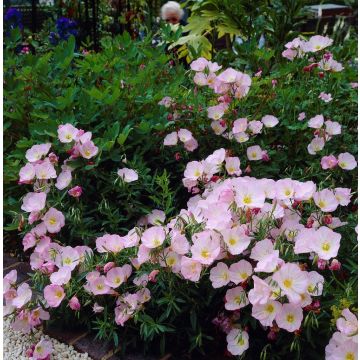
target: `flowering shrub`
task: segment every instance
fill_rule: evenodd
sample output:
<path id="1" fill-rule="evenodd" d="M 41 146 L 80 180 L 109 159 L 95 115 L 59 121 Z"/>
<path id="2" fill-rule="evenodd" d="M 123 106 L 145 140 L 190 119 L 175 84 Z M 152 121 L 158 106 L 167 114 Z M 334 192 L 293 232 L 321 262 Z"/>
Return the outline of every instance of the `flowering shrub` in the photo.
<path id="1" fill-rule="evenodd" d="M 121 74 L 113 84 L 114 71 L 105 71 L 89 91 L 70 87 L 51 108 L 59 115 L 64 107 L 63 123 L 52 122 L 47 114 L 49 104 L 35 107 L 39 99 L 31 99 L 32 114 L 42 111 L 47 120 L 28 127 L 38 141 L 23 140 L 18 142 L 10 158 L 19 160 L 13 169 L 23 190 L 20 213 L 23 248 L 31 258 L 33 290 L 26 284 L 16 285 L 16 272 L 6 275 L 4 282 L 6 314 L 14 319 L 15 329 L 31 332 L 44 320 L 76 319 L 97 330 L 99 338 L 111 338 L 115 343 L 142 340 L 148 346 L 159 345 L 161 353 L 169 346 L 188 346 L 189 350 L 215 348 L 230 355 L 264 359 L 293 352 L 295 357 L 310 358 L 324 352 L 331 333 L 330 319 L 337 320 L 342 310 L 356 304 L 356 272 L 352 256 L 356 248 L 354 207 L 356 203 L 355 188 L 356 147 L 351 105 L 345 116 L 340 111 L 350 104 L 354 91 L 347 78 L 347 69 L 319 76 L 317 65 L 303 70 L 309 56 L 325 57 L 324 48 L 332 43 L 326 38 L 311 38 L 300 50 L 294 44 L 293 62 L 264 78 L 231 68 L 224 69 L 215 62 L 199 59 L 191 64 L 190 90 L 179 91 L 176 75 L 182 71 L 166 62 L 162 75 L 168 80 L 151 83 L 160 91 L 148 88 L 144 97 L 142 84 L 155 68 L 152 63 L 134 67 L 115 59 L 116 68 Z M 88 84 L 98 57 L 104 56 L 107 65 L 115 51 L 110 46 L 109 53 L 87 55 L 75 65 L 82 74 L 81 80 Z M 328 345 L 343 349 L 349 339 L 334 337 Z M 123 46 L 136 53 L 125 37 Z M 339 321 L 339 331 L 352 326 Z M 305 97 L 308 92 L 317 94 L 311 101 Z M 353 323 L 353 318 L 345 311 L 346 321 Z M 36 298 L 32 295 L 35 288 L 41 294 Z M 342 94 L 348 94 L 350 99 L 343 102 Z M 112 116 L 116 114 L 120 121 L 113 123 Z"/>

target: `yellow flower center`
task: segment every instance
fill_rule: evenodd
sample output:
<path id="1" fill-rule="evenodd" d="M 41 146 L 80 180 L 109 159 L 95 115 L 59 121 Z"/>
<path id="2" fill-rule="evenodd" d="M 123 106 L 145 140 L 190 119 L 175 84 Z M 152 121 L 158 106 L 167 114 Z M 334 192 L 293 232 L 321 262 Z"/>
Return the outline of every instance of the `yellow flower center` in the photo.
<path id="1" fill-rule="evenodd" d="M 252 158 L 256 158 L 257 157 L 257 153 L 256 152 L 252 152 L 254 153 L 251 153 Z"/>
<path id="2" fill-rule="evenodd" d="M 328 251 L 330 250 L 330 244 L 326 242 L 322 244 L 322 250 L 327 252 Z"/>
<path id="3" fill-rule="evenodd" d="M 225 280 L 228 280 L 229 278 L 229 277 L 228 273 L 224 272 L 221 277 Z"/>
<path id="4" fill-rule="evenodd" d="M 326 206 L 326 202 L 322 200 L 320 200 L 318 204 L 319 207 L 322 208 Z"/>
<path id="5" fill-rule="evenodd" d="M 245 343 L 244 339 L 241 337 L 240 337 L 238 341 L 238 345 L 241 346 L 243 346 Z"/>
<path id="6" fill-rule="evenodd" d="M 156 239 L 153 240 L 153 245 L 157 247 L 158 246 L 161 244 L 160 240 L 156 238 Z"/>
<path id="7" fill-rule="evenodd" d="M 86 156 L 90 156 L 91 154 L 90 150 L 85 150 L 84 152 Z"/>
<path id="8" fill-rule="evenodd" d="M 240 296 L 236 296 L 234 299 L 234 302 L 237 304 L 241 304 L 241 297 Z"/>
<path id="9" fill-rule="evenodd" d="M 72 261 L 69 257 L 65 258 L 64 257 L 63 262 L 64 264 L 69 265 L 73 262 Z"/>
<path id="10" fill-rule="evenodd" d="M 342 168 L 346 167 L 347 164 L 345 162 L 341 162 L 340 161 L 339 166 Z"/>
<path id="11" fill-rule="evenodd" d="M 315 288 L 313 285 L 309 285 L 307 288 L 308 292 L 312 292 L 311 293 L 315 290 Z"/>
<path id="12" fill-rule="evenodd" d="M 51 225 L 55 225 L 57 221 L 56 222 L 56 218 L 53 217 L 49 219 L 49 224 Z"/>
<path id="13" fill-rule="evenodd" d="M 230 246 L 231 245 L 235 245 L 237 242 L 237 240 L 233 238 L 230 238 L 229 241 Z"/>
<path id="14" fill-rule="evenodd" d="M 116 277 L 114 280 L 114 281 L 116 284 L 120 284 L 121 282 L 121 278 L 120 277 Z"/>
<path id="15" fill-rule="evenodd" d="M 290 196 L 291 194 L 291 190 L 290 189 L 286 189 L 285 194 L 286 196 Z"/>
<path id="16" fill-rule="evenodd" d="M 244 273 L 240 273 L 242 274 L 240 275 L 243 280 L 247 279 L 248 275 L 247 273 L 243 272 Z"/>
<path id="17" fill-rule="evenodd" d="M 204 258 L 208 258 L 210 255 L 209 251 L 207 250 L 202 250 L 201 252 L 201 256 Z"/>
<path id="18" fill-rule="evenodd" d="M 61 298 L 63 295 L 62 291 L 58 290 L 57 290 L 55 294 L 55 295 L 57 298 Z"/>
<path id="19" fill-rule="evenodd" d="M 272 304 L 268 304 L 265 309 L 267 311 L 265 312 L 272 313 L 274 312 L 274 306 Z"/>
<path id="20" fill-rule="evenodd" d="M 194 174 L 196 177 L 199 177 L 201 174 L 199 170 L 196 170 Z"/>
<path id="21" fill-rule="evenodd" d="M 71 140 L 72 138 L 71 134 L 69 133 L 68 134 L 67 133 L 65 137 L 67 140 Z"/>
<path id="22" fill-rule="evenodd" d="M 291 288 L 293 281 L 290 279 L 286 279 L 283 281 L 283 285 L 287 288 Z"/>
<path id="23" fill-rule="evenodd" d="M 251 196 L 250 195 L 246 195 L 243 199 L 244 204 L 251 204 L 252 200 Z"/>
<path id="24" fill-rule="evenodd" d="M 175 258 L 173 257 L 169 257 L 171 258 L 168 258 L 166 262 L 167 262 L 167 265 L 172 266 L 174 266 L 176 261 L 175 262 Z"/>
<path id="25" fill-rule="evenodd" d="M 294 322 L 295 318 L 293 314 L 288 314 L 286 318 L 287 322 L 292 323 Z"/>
<path id="26" fill-rule="evenodd" d="M 101 284 L 97 284 L 96 288 L 99 290 L 102 290 L 104 288 L 103 284 L 99 283 Z"/>
<path id="27" fill-rule="evenodd" d="M 345 360 L 355 360 L 355 357 L 353 353 L 350 352 L 346 353 L 346 355 Z"/>

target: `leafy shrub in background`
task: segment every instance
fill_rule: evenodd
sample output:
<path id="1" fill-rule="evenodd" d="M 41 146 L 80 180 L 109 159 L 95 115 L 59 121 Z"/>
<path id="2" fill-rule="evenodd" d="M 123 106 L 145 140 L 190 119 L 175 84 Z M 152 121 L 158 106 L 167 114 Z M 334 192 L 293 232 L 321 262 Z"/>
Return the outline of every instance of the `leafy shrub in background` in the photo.
<path id="1" fill-rule="evenodd" d="M 356 78 L 356 68 L 348 62 L 355 47 L 349 42 L 329 55 L 325 47 L 302 53 L 308 42 L 299 39 L 287 45 L 293 61 L 283 59 L 270 72 L 242 73 L 245 68 L 227 69 L 203 59 L 196 60 L 188 74 L 160 49 L 149 47 L 150 39 L 138 44 L 125 35 L 114 40 L 103 39 L 103 53 L 75 55 L 73 37 L 42 57 L 28 55 L 15 58 L 9 56 L 5 67 L 6 189 L 6 214 L 14 220 L 8 229 L 21 227 L 25 249 L 36 248 L 31 257 L 34 287 L 44 294 L 45 301 L 31 302 L 31 290 L 24 284 L 15 290 L 15 273 L 8 277 L 7 311 L 16 313 L 15 327 L 29 331 L 48 317 L 49 310 L 54 321 L 77 319 L 98 331 L 98 336 L 131 347 L 142 340 L 149 349 L 159 348 L 163 352 L 174 346 L 207 353 L 216 346 L 223 352 L 227 334 L 228 350 L 233 354 L 243 353 L 249 341 L 248 358 L 280 358 L 291 352 L 295 358 L 317 359 L 329 341 L 334 322 L 345 308 L 356 308 L 356 238 L 355 234 L 356 180 L 354 159 L 346 153 L 356 155 L 356 91 L 351 84 Z M 272 286 L 276 323 L 255 314 L 254 307 L 261 305 L 252 295 L 261 284 L 266 295 Z M 30 185 L 15 186 L 26 152 L 35 176 L 22 169 L 21 182 L 38 180 L 29 196 Z M 300 287 L 295 291 L 281 276 L 287 268 L 300 278 Z M 72 185 L 60 190 L 53 184 L 71 167 Z M 31 157 L 34 145 L 50 143 L 56 156 L 48 154 L 48 145 L 35 162 Z M 243 265 L 248 280 L 236 283 L 229 270 Z M 343 61 L 344 71 L 330 72 L 325 61 Z M 317 283 L 304 293 L 311 272 L 319 272 Z M 255 248 L 268 238 L 266 255 L 257 256 Z M 268 183 L 267 205 L 260 182 Z M 88 140 L 93 142 L 89 149 L 91 158 L 82 147 Z M 323 141 L 322 149 L 312 142 L 314 138 Z M 91 131 L 91 140 L 82 133 L 79 129 Z M 280 268 L 265 269 L 266 261 Z M 190 198 L 183 185 L 195 195 Z M 281 292 L 270 278 L 280 284 Z M 201 238 L 209 248 L 202 248 Z M 340 320 L 339 331 L 345 331 Z M 19 211 L 21 206 L 30 216 Z M 307 243 L 314 235 L 314 244 Z M 255 319 L 261 320 L 267 331 Z"/>

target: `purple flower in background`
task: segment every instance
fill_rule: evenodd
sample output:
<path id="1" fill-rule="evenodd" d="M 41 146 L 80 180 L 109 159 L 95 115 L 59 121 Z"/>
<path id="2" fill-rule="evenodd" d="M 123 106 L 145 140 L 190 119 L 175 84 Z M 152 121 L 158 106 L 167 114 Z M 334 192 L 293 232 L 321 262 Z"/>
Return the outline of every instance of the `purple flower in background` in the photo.
<path id="1" fill-rule="evenodd" d="M 22 19 L 22 15 L 20 11 L 15 8 L 9 8 L 6 13 L 4 17 L 5 22 L 6 22 L 10 29 L 14 29 L 18 27 L 21 29 L 23 29 Z"/>
<path id="2" fill-rule="evenodd" d="M 78 34 L 77 23 L 73 20 L 72 20 L 68 18 L 62 17 L 57 20 L 56 25 L 56 32 L 51 32 L 49 36 L 49 40 L 51 44 L 56 45 L 57 45 L 59 41 L 63 40 L 67 41 L 66 40 L 72 35 L 76 37 Z"/>

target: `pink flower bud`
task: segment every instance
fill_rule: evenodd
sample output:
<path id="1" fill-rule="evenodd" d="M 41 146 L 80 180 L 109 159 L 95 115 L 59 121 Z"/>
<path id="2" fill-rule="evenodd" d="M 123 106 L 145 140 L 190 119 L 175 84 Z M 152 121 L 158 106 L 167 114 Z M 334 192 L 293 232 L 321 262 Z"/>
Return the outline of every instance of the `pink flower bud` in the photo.
<path id="1" fill-rule="evenodd" d="M 251 172 L 251 167 L 252 166 L 248 165 L 245 170 L 246 175 L 247 174 L 250 174 Z"/>
<path id="2" fill-rule="evenodd" d="M 326 52 L 323 57 L 325 61 L 329 61 L 332 57 L 332 53 L 330 52 Z"/>
<path id="3" fill-rule="evenodd" d="M 157 279 L 156 281 L 156 277 L 159 272 L 159 270 L 153 270 L 149 275 L 149 281 L 154 282 L 152 283 L 156 283 Z"/>
<path id="4" fill-rule="evenodd" d="M 106 273 L 114 267 L 115 267 L 116 264 L 113 262 L 109 262 L 105 264 L 103 269 L 104 271 L 104 273 Z"/>
<path id="5" fill-rule="evenodd" d="M 322 222 L 328 225 L 332 223 L 332 217 L 329 213 L 328 215 L 325 215 L 322 220 L 324 221 Z"/>
<path id="6" fill-rule="evenodd" d="M 278 82 L 275 78 L 274 80 L 273 78 L 272 83 L 273 88 L 275 88 L 275 86 L 276 86 Z"/>
<path id="7" fill-rule="evenodd" d="M 308 218 L 307 222 L 305 227 L 308 228 L 312 228 L 312 227 L 314 223 L 314 219 L 312 218 Z"/>
<path id="8" fill-rule="evenodd" d="M 167 120 L 169 121 L 173 120 L 173 116 L 170 112 L 167 116 Z"/>
<path id="9" fill-rule="evenodd" d="M 52 164 L 54 164 L 58 163 L 58 159 L 59 159 L 57 155 L 55 153 L 51 152 L 48 156 L 49 160 Z"/>
<path id="10" fill-rule="evenodd" d="M 78 186 L 74 186 L 76 187 L 71 188 L 68 192 L 69 195 L 75 198 L 79 198 L 82 194 L 82 187 Z"/>
<path id="11" fill-rule="evenodd" d="M 51 274 L 55 271 L 55 264 L 51 262 L 46 262 L 48 263 L 45 263 L 41 266 L 40 271 L 44 274 L 50 275 Z"/>
<path id="12" fill-rule="evenodd" d="M 275 341 L 277 338 L 277 333 L 273 331 L 270 331 L 267 336 L 268 340 L 273 341 Z"/>
<path id="13" fill-rule="evenodd" d="M 70 299 L 69 303 L 69 307 L 73 310 L 76 311 L 80 310 L 81 306 L 79 301 L 77 297 L 75 296 L 74 296 Z"/>
<path id="14" fill-rule="evenodd" d="M 318 259 L 317 264 L 319 270 L 325 270 L 327 262 L 327 261 L 322 259 Z"/>
<path id="15" fill-rule="evenodd" d="M 144 64 L 140 64 L 139 68 L 142 70 L 147 66 Z"/>
<path id="16" fill-rule="evenodd" d="M 263 151 L 262 154 L 262 159 L 265 163 L 266 162 L 270 161 L 270 158 L 267 152 L 268 151 Z"/>
<path id="17" fill-rule="evenodd" d="M 179 161 L 181 159 L 181 155 L 178 151 L 176 154 L 175 152 L 175 157 L 176 161 Z"/>
<path id="18" fill-rule="evenodd" d="M 333 259 L 331 262 L 330 267 L 329 265 L 329 270 L 335 271 L 339 271 L 341 267 L 341 263 L 336 259 Z"/>

